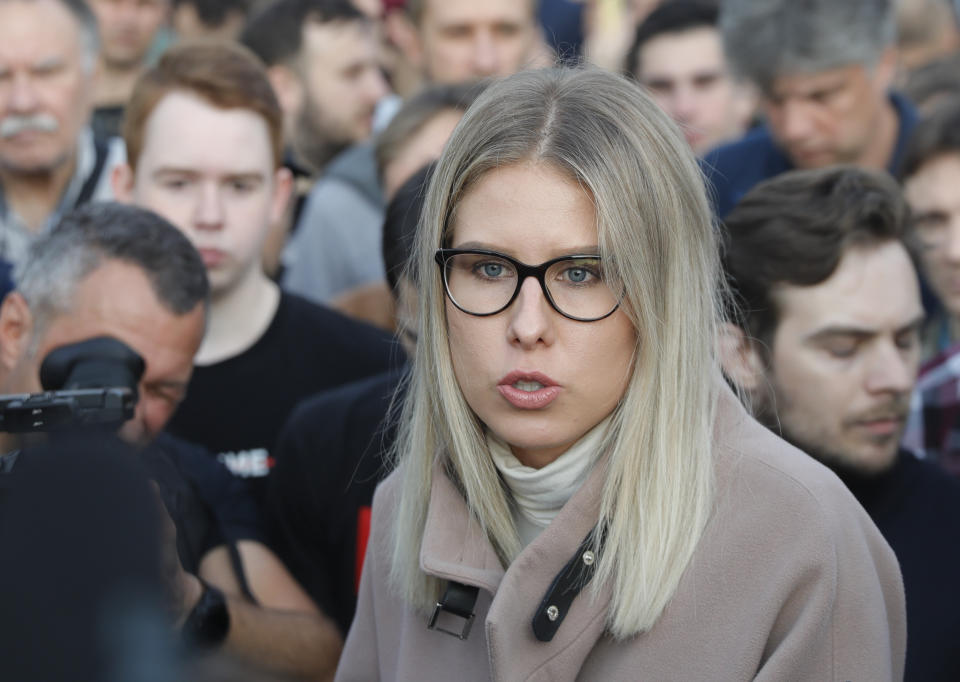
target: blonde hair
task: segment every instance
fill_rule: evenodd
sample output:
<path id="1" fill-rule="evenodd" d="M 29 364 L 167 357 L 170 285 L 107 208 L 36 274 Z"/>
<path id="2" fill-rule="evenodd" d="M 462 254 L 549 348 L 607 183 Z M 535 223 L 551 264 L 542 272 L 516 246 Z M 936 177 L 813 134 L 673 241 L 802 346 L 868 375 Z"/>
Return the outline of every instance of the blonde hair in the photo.
<path id="1" fill-rule="evenodd" d="M 712 507 L 712 432 L 718 373 L 714 339 L 722 308 L 716 236 L 698 165 L 675 126 L 636 85 L 621 77 L 595 69 L 555 69 L 520 73 L 491 86 L 469 110 L 451 138 L 431 180 L 412 264 L 421 285 L 419 339 L 395 453 L 401 476 L 400 504 L 396 518 L 391 580 L 401 597 L 424 611 L 435 604 L 443 581 L 424 574 L 418 563 L 435 464 L 439 463 L 461 491 L 469 508 L 506 566 L 521 550 L 506 490 L 489 456 L 480 421 L 469 408 L 455 378 L 448 343 L 443 286 L 433 258 L 436 248 L 449 244 L 456 207 L 479 177 L 492 169 L 526 161 L 547 164 L 581 184 L 593 198 L 597 212 L 600 251 L 606 270 L 626 291 L 621 306 L 636 328 L 638 339 L 630 382 L 614 413 L 606 442 L 607 466 L 598 523 L 604 527 L 604 546 L 591 587 L 609 583 L 613 594 L 606 626 L 615 637 L 624 638 L 651 628 L 671 598 L 702 534 Z"/>

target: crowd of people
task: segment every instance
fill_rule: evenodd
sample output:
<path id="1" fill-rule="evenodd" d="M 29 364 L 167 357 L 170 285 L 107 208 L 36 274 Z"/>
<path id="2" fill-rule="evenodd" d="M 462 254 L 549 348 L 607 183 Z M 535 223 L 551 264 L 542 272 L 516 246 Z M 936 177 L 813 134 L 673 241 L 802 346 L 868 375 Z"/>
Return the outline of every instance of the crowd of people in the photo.
<path id="1" fill-rule="evenodd" d="M 0 610 L 0 680 L 396 680 L 960 680 L 960 222 L 960 2 L 943 0 L 0 0 Z M 28 395 L 65 410 L 91 409 L 78 392 L 114 388 L 117 375 L 77 370 L 66 384 L 50 367 L 65 348 L 99 372 L 112 361 L 83 345 L 107 336 L 134 358 L 128 410 L 116 429 L 72 423 L 51 431 Z"/>

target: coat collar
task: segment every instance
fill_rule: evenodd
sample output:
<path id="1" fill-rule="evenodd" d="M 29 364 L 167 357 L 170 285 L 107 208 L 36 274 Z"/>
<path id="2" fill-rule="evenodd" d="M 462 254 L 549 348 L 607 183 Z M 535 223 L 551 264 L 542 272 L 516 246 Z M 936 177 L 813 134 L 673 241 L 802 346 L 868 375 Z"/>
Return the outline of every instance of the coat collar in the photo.
<path id="1" fill-rule="evenodd" d="M 485 618 L 485 632 L 492 675 L 495 680 L 539 679 L 548 680 L 574 679 L 584 660 L 603 633 L 610 591 L 585 589 L 574 601 L 571 609 L 553 640 L 547 643 L 536 640 L 532 627 L 533 616 L 553 581 L 597 522 L 606 468 L 606 460 L 600 460 L 581 487 L 561 510 L 555 519 L 505 570 L 486 536 L 470 513 L 460 492 L 440 468 L 435 469 L 420 558 L 423 571 L 440 578 L 477 586 L 494 595 L 487 614 L 477 612 L 477 619 Z"/>
<path id="2" fill-rule="evenodd" d="M 548 527 L 504 570 L 486 536 L 470 513 L 460 492 L 438 466 L 435 470 L 421 553 L 421 568 L 431 575 L 479 587 L 494 596 L 485 614 L 478 610 L 476 619 L 485 621 L 485 636 L 493 680 L 524 680 L 550 682 L 575 680 L 585 661 L 603 637 L 611 595 L 609 586 L 590 585 L 577 596 L 554 638 L 548 642 L 538 641 L 533 634 L 532 619 L 551 584 L 598 521 L 600 503 L 608 462 L 600 459 L 584 484 L 571 498 Z M 745 425 L 752 422 L 737 398 L 719 376 L 718 401 L 714 429 L 714 446 L 718 454 L 733 449 Z M 728 474 L 719 467 L 717 485 L 723 489 Z"/>
<path id="3" fill-rule="evenodd" d="M 428 574 L 441 578 L 479 587 L 493 594 L 497 589 L 504 574 L 504 569 L 495 551 L 474 517 L 470 513 L 461 494 L 438 463 L 434 468 L 430 498 L 420 555 L 421 568 Z"/>

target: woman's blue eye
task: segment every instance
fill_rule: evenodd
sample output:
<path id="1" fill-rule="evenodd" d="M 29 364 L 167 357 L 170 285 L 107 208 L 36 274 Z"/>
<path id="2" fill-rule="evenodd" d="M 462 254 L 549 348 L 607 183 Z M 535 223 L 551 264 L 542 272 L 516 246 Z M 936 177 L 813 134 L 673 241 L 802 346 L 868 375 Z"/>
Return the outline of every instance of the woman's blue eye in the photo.
<path id="1" fill-rule="evenodd" d="M 495 278 L 500 276 L 503 272 L 503 265 L 496 263 L 486 263 L 481 266 L 483 274 L 488 277 Z"/>
<path id="2" fill-rule="evenodd" d="M 582 283 L 589 277 L 589 273 L 585 269 L 577 268 L 572 268 L 567 271 L 567 273 L 569 280 L 575 283 Z"/>

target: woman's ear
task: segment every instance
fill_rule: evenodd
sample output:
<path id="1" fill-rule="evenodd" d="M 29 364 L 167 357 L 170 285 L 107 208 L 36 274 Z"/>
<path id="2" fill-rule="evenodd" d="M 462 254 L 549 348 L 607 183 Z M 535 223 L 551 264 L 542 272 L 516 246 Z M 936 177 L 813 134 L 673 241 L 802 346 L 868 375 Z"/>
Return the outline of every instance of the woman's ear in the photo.
<path id="1" fill-rule="evenodd" d="M 740 327 L 728 322 L 722 325 L 719 334 L 719 351 L 721 364 L 724 374 L 742 390 L 753 393 L 760 387 L 765 373 L 763 360 L 759 352 L 756 341 L 748 336 L 746 332 Z"/>

